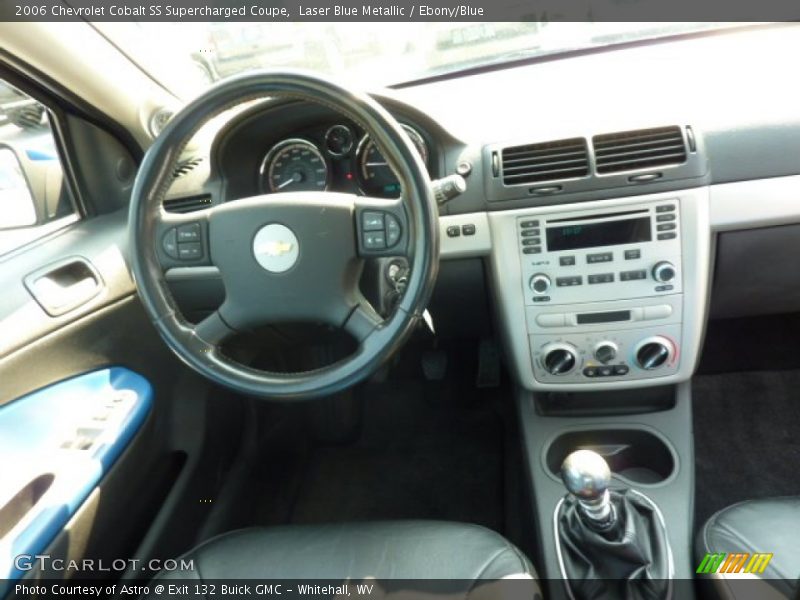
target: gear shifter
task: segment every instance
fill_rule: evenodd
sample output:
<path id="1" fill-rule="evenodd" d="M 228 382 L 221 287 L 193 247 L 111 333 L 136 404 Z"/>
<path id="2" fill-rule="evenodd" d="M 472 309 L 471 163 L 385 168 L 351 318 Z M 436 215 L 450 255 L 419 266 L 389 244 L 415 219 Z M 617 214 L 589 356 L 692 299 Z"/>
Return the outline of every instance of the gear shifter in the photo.
<path id="1" fill-rule="evenodd" d="M 666 529 L 655 505 L 650 499 L 634 490 L 610 490 L 611 471 L 603 457 L 590 450 L 579 450 L 570 454 L 562 464 L 561 477 L 569 493 L 557 508 L 557 536 L 563 574 L 572 597 L 578 600 L 601 598 L 629 600 L 666 598 L 669 594 L 672 564 Z"/>
<path id="2" fill-rule="evenodd" d="M 602 530 L 613 526 L 615 519 L 615 514 L 608 489 L 611 477 L 611 472 L 605 460 L 598 454 L 589 450 L 579 450 L 570 454 L 562 464 L 561 477 L 568 491 L 576 497 L 581 511 L 590 526 L 596 529 Z"/>

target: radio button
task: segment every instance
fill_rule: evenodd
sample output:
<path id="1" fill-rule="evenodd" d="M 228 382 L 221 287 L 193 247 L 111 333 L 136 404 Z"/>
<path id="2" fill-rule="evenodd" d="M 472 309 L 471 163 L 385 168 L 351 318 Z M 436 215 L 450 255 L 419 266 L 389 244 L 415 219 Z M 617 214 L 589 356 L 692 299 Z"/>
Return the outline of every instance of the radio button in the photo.
<path id="1" fill-rule="evenodd" d="M 526 247 L 522 249 L 523 253 L 526 254 L 537 254 L 541 253 L 541 248 L 540 246 L 536 246 L 534 247 Z"/>
<path id="2" fill-rule="evenodd" d="M 590 254 L 586 255 L 587 263 L 591 264 L 606 262 L 611 262 L 613 259 L 613 253 L 609 252 Z"/>
<path id="3" fill-rule="evenodd" d="M 526 220 L 528 221 L 523 221 L 519 224 L 522 228 L 537 227 L 539 226 L 539 220 Z"/>
<path id="4" fill-rule="evenodd" d="M 668 231 L 676 229 L 676 224 L 674 223 L 663 223 L 665 224 L 661 224 L 657 225 L 657 231 Z"/>
<path id="5" fill-rule="evenodd" d="M 566 314 L 551 313 L 549 314 L 541 314 L 536 317 L 536 323 L 542 327 L 562 327 L 566 325 Z"/>
<path id="6" fill-rule="evenodd" d="M 596 274 L 588 276 L 588 284 L 594 284 L 609 283 L 614 281 L 614 273 L 605 273 L 603 274 Z"/>
<path id="7" fill-rule="evenodd" d="M 533 302 L 545 302 L 550 301 L 551 298 L 548 296 L 535 296 L 532 298 Z"/>
<path id="8" fill-rule="evenodd" d="M 627 250 L 624 252 L 624 256 L 625 260 L 629 260 L 638 259 L 641 257 L 641 253 L 640 249 L 635 249 L 631 250 Z"/>
<path id="9" fill-rule="evenodd" d="M 573 266 L 576 264 L 575 257 L 573 256 L 563 256 L 559 258 L 559 262 L 560 266 Z"/>
<path id="10" fill-rule="evenodd" d="M 656 207 L 656 212 L 658 213 L 671 212 L 675 210 L 675 205 L 661 205 Z"/>
<path id="11" fill-rule="evenodd" d="M 521 233 L 522 238 L 523 237 L 529 237 L 536 236 L 540 235 L 540 230 L 536 229 L 524 229 Z"/>
<path id="12" fill-rule="evenodd" d="M 657 236 L 658 240 L 667 240 L 674 239 L 678 236 L 676 232 L 670 232 L 668 233 L 662 233 Z"/>
<path id="13" fill-rule="evenodd" d="M 674 214 L 661 214 L 656 216 L 656 221 L 659 222 L 667 222 L 676 220 L 676 215 Z"/>
<path id="14" fill-rule="evenodd" d="M 581 285 L 583 281 L 581 276 L 571 276 L 569 277 L 560 277 L 556 279 L 556 285 L 559 287 L 565 287 Z"/>
<path id="15" fill-rule="evenodd" d="M 524 246 L 541 245 L 541 241 L 540 238 L 527 238 L 522 240 L 522 245 Z"/>
<path id="16" fill-rule="evenodd" d="M 632 271 L 625 271 L 620 273 L 620 281 L 629 281 L 647 279 L 647 270 L 634 270 Z"/>

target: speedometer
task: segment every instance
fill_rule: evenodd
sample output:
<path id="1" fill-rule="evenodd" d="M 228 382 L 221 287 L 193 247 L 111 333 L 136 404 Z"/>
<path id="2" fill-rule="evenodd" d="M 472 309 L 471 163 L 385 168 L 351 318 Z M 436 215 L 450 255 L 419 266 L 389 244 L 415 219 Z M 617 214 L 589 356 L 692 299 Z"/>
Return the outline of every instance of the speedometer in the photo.
<path id="1" fill-rule="evenodd" d="M 386 197 L 399 197 L 401 191 L 399 182 L 375 143 L 367 135 L 360 141 L 357 151 L 359 185 L 364 193 L 371 196 Z M 422 158 L 423 163 L 427 164 L 429 155 L 427 146 L 421 135 L 408 125 L 402 124 L 404 130 Z"/>
<path id="2" fill-rule="evenodd" d="M 262 162 L 260 169 L 260 187 L 263 192 L 324 191 L 328 186 L 328 168 L 324 158 L 318 148 L 309 141 L 299 138 L 292 138 L 280 142 L 271 148 Z"/>

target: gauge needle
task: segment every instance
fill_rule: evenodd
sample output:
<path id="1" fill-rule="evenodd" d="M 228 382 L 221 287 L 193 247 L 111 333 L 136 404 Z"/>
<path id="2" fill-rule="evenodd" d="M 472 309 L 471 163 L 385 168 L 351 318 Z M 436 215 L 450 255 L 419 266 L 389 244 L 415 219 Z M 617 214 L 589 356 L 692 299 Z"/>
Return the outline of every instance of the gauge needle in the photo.
<path id="1" fill-rule="evenodd" d="M 284 182 L 277 186 L 276 190 L 280 190 L 295 182 L 296 181 L 292 178 Z"/>

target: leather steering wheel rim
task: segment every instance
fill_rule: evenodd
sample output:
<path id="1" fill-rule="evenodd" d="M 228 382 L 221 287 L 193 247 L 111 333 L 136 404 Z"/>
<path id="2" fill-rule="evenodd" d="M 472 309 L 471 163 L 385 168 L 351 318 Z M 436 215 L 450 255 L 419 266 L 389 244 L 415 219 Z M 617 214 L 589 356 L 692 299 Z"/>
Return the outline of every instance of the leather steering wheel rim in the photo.
<path id="1" fill-rule="evenodd" d="M 282 400 L 303 400 L 336 393 L 365 379 L 402 345 L 426 307 L 434 285 L 439 259 L 438 216 L 427 170 L 397 121 L 378 103 L 365 94 L 354 92 L 332 81 L 301 71 L 259 71 L 224 80 L 206 91 L 176 114 L 147 152 L 140 167 L 131 196 L 129 222 L 131 271 L 143 306 L 162 338 L 176 355 L 197 372 L 220 385 L 251 396 Z M 400 214 L 404 214 L 404 244 L 410 267 L 407 288 L 392 315 L 380 322 L 369 319 L 369 309 L 356 305 L 344 323 L 360 320 L 352 330 L 364 333 L 356 352 L 339 362 L 312 371 L 297 373 L 276 373 L 254 369 L 226 357 L 204 328 L 189 323 L 182 315 L 168 287 L 158 248 L 165 223 L 174 223 L 175 216 L 165 212 L 162 203 L 181 153 L 193 135 L 208 121 L 228 109 L 245 102 L 267 97 L 292 99 L 322 104 L 358 124 L 371 136 L 400 181 L 402 193 Z M 210 256 L 224 246 L 215 224 L 227 207 L 242 202 L 250 218 L 263 213 L 263 223 L 270 223 L 270 208 L 282 193 L 214 206 L 195 218 L 208 220 Z M 356 221 L 356 200 L 344 194 L 324 194 L 332 196 L 341 216 L 351 211 L 351 221 Z M 363 255 L 347 260 L 347 271 L 360 273 Z M 228 327 L 226 319 L 213 316 L 207 320 L 211 329 Z M 357 239 L 350 242 L 340 241 L 340 249 L 361 243 Z M 352 235 L 361 236 L 361 225 L 353 223 Z M 325 213 L 318 197 L 309 204 Z M 292 205 L 284 201 L 280 206 L 289 211 Z M 356 303 L 351 293 L 348 303 Z M 304 191 L 290 195 L 300 197 Z"/>

